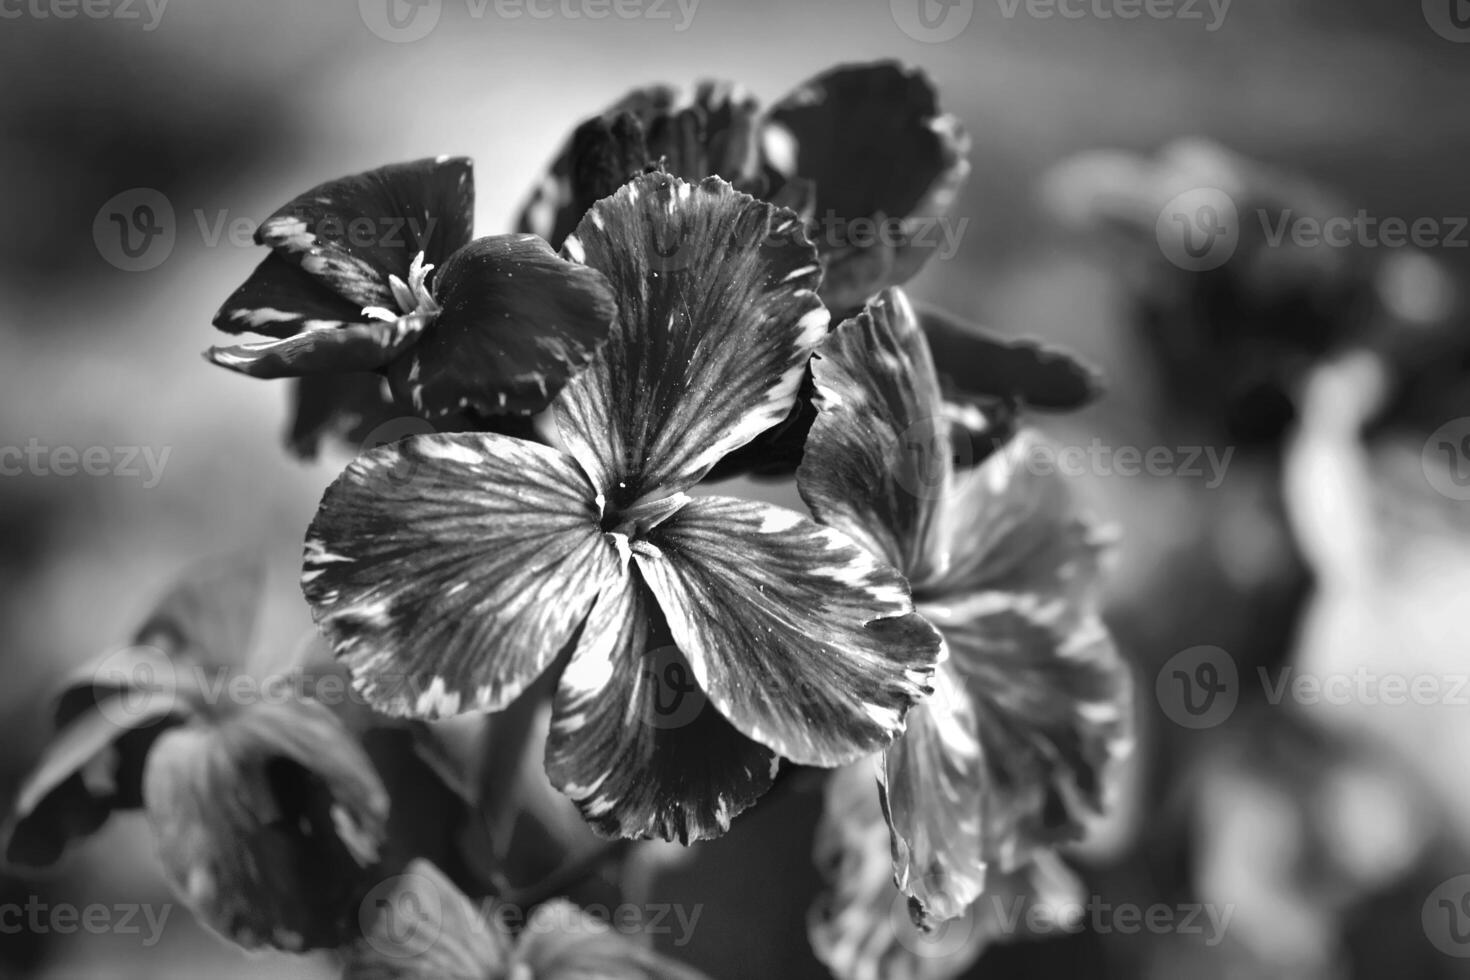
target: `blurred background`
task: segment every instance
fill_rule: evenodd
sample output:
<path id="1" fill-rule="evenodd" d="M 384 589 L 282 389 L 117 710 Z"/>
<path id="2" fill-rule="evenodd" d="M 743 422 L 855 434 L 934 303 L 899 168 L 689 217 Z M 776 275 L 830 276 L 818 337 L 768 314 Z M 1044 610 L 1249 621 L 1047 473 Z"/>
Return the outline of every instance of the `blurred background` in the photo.
<path id="1" fill-rule="evenodd" d="M 833 63 L 893 57 L 926 68 L 973 138 L 973 175 L 949 222 L 957 248 L 930 261 L 912 289 L 994 330 L 1065 344 L 1104 370 L 1109 394 L 1084 414 L 1039 421 L 1061 445 L 1170 450 L 1174 464 L 1149 473 L 1093 463 L 1075 475 L 1092 512 L 1116 528 L 1108 617 L 1136 673 L 1139 743 L 1112 816 L 1070 858 L 1098 903 L 1233 910 L 1224 930 L 1102 926 L 988 952 L 973 975 L 1116 977 L 1459 977 L 1470 971 L 1470 786 L 1461 774 L 1470 747 L 1469 506 L 1461 469 L 1470 446 L 1464 292 L 1470 282 L 1470 113 L 1470 13 L 1459 0 L 1391 4 L 1334 0 L 1178 1 L 1169 15 L 1120 18 L 1115 0 L 1052 4 L 1005 0 L 670 0 L 594 21 L 579 0 L 537 6 L 461 0 L 285 2 L 0 0 L 0 178 L 8 233 L 0 237 L 0 447 L 107 447 L 109 474 L 0 476 L 0 603 L 6 683 L 0 686 L 0 798 L 7 801 L 49 731 L 45 692 L 68 669 L 121 643 L 180 569 L 202 556 L 253 545 L 271 560 L 271 601 L 259 635 L 268 649 L 299 645 L 311 625 L 295 584 L 302 533 L 344 454 L 302 464 L 282 451 L 288 389 L 215 370 L 201 360 L 215 309 L 262 257 L 248 239 L 254 223 L 311 184 L 389 162 L 448 152 L 476 159 L 477 233 L 504 232 L 571 126 L 638 83 L 738 79 L 768 102 Z M 749 815 L 657 885 L 667 900 L 704 903 L 700 926 L 676 954 L 718 978 L 826 976 L 807 948 L 804 915 L 818 884 L 809 856 L 819 797 L 798 795 Z M 204 933 L 177 907 L 158 936 L 0 928 L 0 977 L 326 976 L 326 960 L 244 955 Z M 139 817 L 116 820 L 48 877 L 0 877 L 0 904 L 170 902 Z M 1239 209 L 1240 245 L 1216 268 L 1182 269 L 1154 219 L 1196 188 L 1223 189 Z M 1434 220 L 1419 248 L 1356 233 L 1347 246 L 1272 244 L 1258 215 L 1283 213 Z M 134 205 L 142 188 L 164 232 L 133 256 L 105 217 L 117 196 Z M 1159 152 L 1184 136 L 1213 143 Z"/>

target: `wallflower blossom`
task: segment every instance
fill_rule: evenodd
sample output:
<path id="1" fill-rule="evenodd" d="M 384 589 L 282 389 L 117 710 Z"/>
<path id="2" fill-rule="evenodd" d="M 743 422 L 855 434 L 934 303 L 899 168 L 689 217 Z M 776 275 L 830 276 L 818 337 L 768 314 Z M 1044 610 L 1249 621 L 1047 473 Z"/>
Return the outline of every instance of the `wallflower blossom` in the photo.
<path id="1" fill-rule="evenodd" d="M 827 334 L 828 314 L 814 294 L 821 268 L 791 215 L 713 178 L 694 184 L 657 172 L 637 178 L 594 207 L 564 248 L 609 278 L 621 312 L 609 342 L 552 406 L 564 451 L 496 434 L 419 435 L 360 455 L 328 490 L 308 535 L 302 585 L 316 619 L 370 702 L 387 713 L 431 718 L 504 708 L 555 662 L 560 671 L 546 760 L 549 776 L 603 835 L 692 840 L 718 835 L 771 785 L 779 757 L 824 768 L 844 764 L 884 747 L 901 730 L 908 705 L 928 692 L 939 638 L 913 610 L 903 576 L 841 532 L 774 505 L 687 494 L 717 461 L 789 413 L 812 351 Z M 645 667 L 650 651 L 671 649 L 708 701 L 687 726 L 663 729 L 647 722 L 657 689 Z M 678 240 L 688 249 L 677 268 L 659 265 L 653 244 Z M 407 467 L 411 481 L 382 478 Z"/>
<path id="2" fill-rule="evenodd" d="M 417 860 L 375 892 L 375 909 L 364 908 L 364 937 L 346 950 L 342 980 L 587 980 L 704 980 L 703 975 L 649 949 L 566 900 L 555 900 L 539 905 L 524 924 L 519 936 L 513 936 L 505 919 L 493 913 L 485 917 L 432 863 Z"/>
<path id="3" fill-rule="evenodd" d="M 661 161 L 668 172 L 690 180 L 719 175 L 744 191 L 801 213 L 811 226 L 825 272 L 819 294 L 838 313 L 855 307 L 884 286 L 903 283 L 921 269 L 931 250 L 918 232 L 947 213 L 969 175 L 969 138 L 956 118 L 940 112 L 935 90 L 924 72 L 887 61 L 837 66 L 805 82 L 761 114 L 758 101 L 732 82 L 702 81 L 688 94 L 663 84 L 634 90 L 575 130 L 523 211 L 519 227 L 558 244 L 575 228 L 591 205 L 637 174 Z M 892 222 L 891 236 L 850 235 L 851 228 Z"/>
<path id="4" fill-rule="evenodd" d="M 1129 743 L 1128 678 L 1091 603 L 1099 549 L 1089 526 L 1073 514 L 1065 485 L 1024 465 L 1035 437 L 1024 430 L 970 471 L 957 471 L 950 456 L 947 419 L 928 345 L 904 294 L 892 289 L 834 331 L 813 361 L 819 411 L 798 476 L 800 490 L 818 520 L 840 529 L 908 576 L 917 609 L 944 634 L 948 654 L 935 675 L 935 696 L 910 711 L 907 731 L 878 759 L 878 782 L 891 831 L 895 882 L 910 897 L 916 921 L 923 925 L 960 916 L 984 890 L 989 865 L 1006 874 L 1022 869 L 1042 850 L 1081 834 L 1081 815 L 1102 806 L 1105 768 Z"/>
<path id="5" fill-rule="evenodd" d="M 111 655 L 64 690 L 57 711 L 59 733 L 23 787 L 6 835 L 6 859 L 34 865 L 50 864 L 74 838 L 95 832 L 113 811 L 142 808 L 150 821 L 166 877 L 202 922 L 245 947 L 268 945 L 290 950 L 337 947 L 352 935 L 356 902 L 382 873 L 378 863 L 386 832 L 388 799 L 367 757 L 326 707 L 314 702 L 273 697 L 235 704 L 226 696 L 248 643 L 259 596 L 259 570 L 232 560 L 202 565 L 164 599 L 136 635 L 137 645 Z"/>
<path id="6" fill-rule="evenodd" d="M 531 235 L 500 235 L 471 240 L 474 195 L 470 160 L 442 157 L 383 167 L 325 183 L 291 200 L 262 223 L 254 237 L 273 251 L 218 312 L 214 326 L 231 333 L 256 332 L 272 339 L 209 349 L 212 363 L 258 378 L 300 378 L 293 443 L 310 455 L 322 433 L 347 430 L 363 418 L 409 414 L 470 429 L 540 412 L 604 339 L 614 314 L 609 287 L 597 272 L 558 257 L 545 242 Z"/>

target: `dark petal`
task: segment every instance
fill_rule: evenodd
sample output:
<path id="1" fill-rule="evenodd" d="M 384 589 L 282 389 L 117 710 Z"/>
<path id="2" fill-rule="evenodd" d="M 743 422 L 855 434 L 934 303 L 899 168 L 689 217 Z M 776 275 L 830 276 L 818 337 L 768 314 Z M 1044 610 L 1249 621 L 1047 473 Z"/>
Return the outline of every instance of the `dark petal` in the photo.
<path id="1" fill-rule="evenodd" d="M 388 370 L 388 376 L 400 400 L 433 420 L 468 408 L 487 414 L 528 414 L 544 409 L 573 373 L 580 369 L 606 339 L 617 312 L 611 287 L 599 272 L 558 257 L 543 240 L 530 234 L 482 237 L 453 254 L 438 272 L 432 292 L 442 308 L 416 344 Z"/>
<path id="2" fill-rule="evenodd" d="M 814 182 L 817 225 L 827 230 L 817 238 L 828 271 L 822 285 L 823 298 L 834 311 L 854 309 L 880 288 L 903 283 L 919 270 L 940 237 L 933 234 L 969 175 L 969 139 L 955 118 L 939 114 L 935 89 L 922 72 L 890 62 L 841 66 L 810 80 L 771 108 L 762 138 L 767 161 L 784 176 Z M 895 220 L 898 237 L 864 244 L 843 232 L 855 218 Z"/>
<path id="3" fill-rule="evenodd" d="M 257 266 L 248 279 L 223 304 L 212 322 L 216 328 L 229 333 L 253 332 L 276 338 L 284 338 L 306 329 L 319 329 L 361 322 L 364 318 L 359 306 L 343 298 L 298 265 L 273 252 Z"/>
<path id="4" fill-rule="evenodd" d="M 820 274 L 815 254 L 793 216 L 736 191 L 727 183 L 713 178 L 695 185 L 659 173 L 640 177 L 594 207 L 566 248 L 609 277 L 617 297 L 620 315 L 608 343 L 556 401 L 556 418 L 562 439 L 615 509 L 649 494 L 665 495 L 696 483 L 720 458 L 788 418 L 812 350 L 827 333 L 828 315 L 814 293 Z"/>
<path id="5" fill-rule="evenodd" d="M 982 811 L 987 783 L 977 729 L 976 708 L 949 660 L 938 666 L 933 697 L 910 710 L 906 730 L 884 755 L 882 797 L 892 835 L 894 879 L 899 889 L 911 898 L 916 921 L 924 927 L 962 915 L 986 887 L 987 871 Z"/>
<path id="6" fill-rule="evenodd" d="M 687 96 L 665 85 L 636 89 L 597 116 L 580 123 L 551 166 L 550 173 L 523 210 L 518 228 L 547 238 L 558 249 L 596 202 L 610 195 L 629 180 L 648 169 L 661 165 L 665 172 L 693 181 L 716 175 L 739 185 L 755 181 L 757 164 L 756 131 L 757 103 L 738 87 L 726 82 L 702 81 Z"/>
<path id="7" fill-rule="evenodd" d="M 674 645 L 656 602 L 635 568 L 629 570 L 622 582 L 605 590 L 591 613 L 581 641 L 558 685 L 546 766 L 552 783 L 574 800 L 592 827 L 605 837 L 658 838 L 686 843 L 719 836 L 729 829 L 730 821 L 750 806 L 770 787 L 778 759 L 773 753 L 736 731 L 709 703 L 694 683 L 692 667 Z"/>
<path id="8" fill-rule="evenodd" d="M 543 904 L 533 913 L 518 943 L 515 959 L 529 969 L 526 976 L 541 980 L 705 980 L 704 975 L 669 958 L 654 952 L 627 936 L 614 931 L 609 924 L 593 917 L 569 901 L 558 899 Z"/>
<path id="9" fill-rule="evenodd" d="M 490 433 L 413 436 L 360 454 L 328 490 L 308 534 L 301 582 L 315 619 L 371 704 L 384 713 L 432 719 L 465 711 L 502 709 L 543 672 L 580 625 L 597 592 L 616 578 L 619 562 L 614 547 L 599 530 L 592 488 L 571 459 L 548 447 Z"/>
<path id="10" fill-rule="evenodd" d="M 413 315 L 394 321 L 375 320 L 366 322 L 308 329 L 287 338 L 247 343 L 228 347 L 210 347 L 205 357 L 216 365 L 253 377 L 270 379 L 318 374 L 370 372 L 385 365 L 417 340 L 423 325 L 423 316 Z"/>
<path id="11" fill-rule="evenodd" d="M 920 304 L 917 316 L 952 396 L 968 400 L 1001 399 L 1040 410 L 1069 411 L 1083 408 L 1102 394 L 1100 374 L 1062 350 L 1033 340 L 1008 340 L 992 335 L 938 308 Z"/>
<path id="12" fill-rule="evenodd" d="M 99 694 L 101 701 L 66 718 L 21 786 L 1 834 L 6 862 L 42 868 L 58 860 L 70 844 L 99 830 L 114 810 L 139 806 L 143 758 L 160 732 L 170 723 L 174 702 L 171 691 L 157 690 Z"/>
<path id="13" fill-rule="evenodd" d="M 714 705 L 742 733 L 801 765 L 840 766 L 888 744 L 902 729 L 904 712 L 928 692 L 940 641 L 935 631 L 914 612 L 903 576 L 835 529 L 822 527 L 790 511 L 760 503 L 711 497 L 694 499 L 633 545 L 634 555 L 668 621 L 674 641 L 689 660 L 696 680 Z"/>
<path id="14" fill-rule="evenodd" d="M 289 202 L 263 222 L 255 235 L 258 243 L 273 247 L 279 255 L 298 264 L 358 308 L 373 306 L 397 308 L 387 279 L 391 274 L 407 282 L 411 260 L 422 251 L 427 265 L 439 265 L 470 240 L 473 217 L 474 191 L 471 160 L 461 157 L 439 157 L 386 166 L 319 185 Z"/>
<path id="15" fill-rule="evenodd" d="M 804 375 L 795 404 L 785 420 L 764 432 L 754 440 L 724 456 L 706 475 L 705 481 L 716 481 L 742 476 L 758 479 L 788 479 L 795 473 L 802 460 L 804 449 L 810 429 L 816 418 L 816 410 L 812 402 L 815 390 L 809 368 Z"/>
<path id="16" fill-rule="evenodd" d="M 202 922 L 246 948 L 268 945 L 291 951 L 336 947 L 355 935 L 360 902 L 381 874 L 376 868 L 386 833 L 388 798 L 366 755 L 326 707 L 311 701 L 258 702 L 213 721 L 200 720 L 161 734 L 149 755 L 144 776 L 145 803 L 166 877 Z"/>
<path id="17" fill-rule="evenodd" d="M 376 373 L 336 373 L 298 378 L 292 384 L 294 410 L 291 426 L 287 436 L 288 445 L 299 458 L 315 459 L 324 440 L 331 439 L 357 449 L 377 428 L 392 420 L 409 414 L 409 409 L 397 407 L 387 388 L 386 378 Z"/>
<path id="18" fill-rule="evenodd" d="M 1031 859 L 1039 849 L 1082 837 L 1087 816 L 1103 812 L 1110 771 L 1131 745 L 1130 678 L 1105 629 L 1096 615 L 1076 613 L 1065 601 L 1040 602 L 1036 596 L 990 593 L 944 608 L 922 607 L 945 635 L 953 670 L 963 685 L 964 695 L 973 701 L 985 774 L 983 824 L 987 855 L 1004 870 L 1012 870 Z"/>
<path id="19" fill-rule="evenodd" d="M 362 907 L 363 937 L 345 951 L 342 980 L 477 980 L 510 976 L 512 951 L 511 939 L 494 923 L 483 920 L 473 903 L 432 863 L 416 859 L 401 873 L 373 887 Z"/>
<path id="20" fill-rule="evenodd" d="M 949 429 L 930 352 L 904 293 L 895 289 L 883 292 L 859 316 L 840 325 L 819 348 L 812 365 L 818 412 L 797 477 L 800 492 L 818 521 L 840 529 L 915 581 L 925 581 L 942 561 L 942 544 L 934 539 L 937 501 L 954 474 Z"/>

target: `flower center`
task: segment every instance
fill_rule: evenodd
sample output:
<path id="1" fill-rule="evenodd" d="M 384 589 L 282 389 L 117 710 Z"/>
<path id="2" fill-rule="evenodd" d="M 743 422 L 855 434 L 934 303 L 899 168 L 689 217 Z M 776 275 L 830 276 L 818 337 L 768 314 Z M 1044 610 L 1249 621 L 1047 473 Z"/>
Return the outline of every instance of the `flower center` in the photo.
<path id="1" fill-rule="evenodd" d="M 427 282 L 428 274 L 436 267 L 431 264 L 425 265 L 425 252 L 420 251 L 411 262 L 407 284 L 395 275 L 389 275 L 389 285 L 398 307 L 397 311 L 384 307 L 368 307 L 363 310 L 364 315 L 377 319 L 395 321 L 402 317 L 420 314 L 425 321 L 435 316 L 443 310 L 430 292 Z"/>

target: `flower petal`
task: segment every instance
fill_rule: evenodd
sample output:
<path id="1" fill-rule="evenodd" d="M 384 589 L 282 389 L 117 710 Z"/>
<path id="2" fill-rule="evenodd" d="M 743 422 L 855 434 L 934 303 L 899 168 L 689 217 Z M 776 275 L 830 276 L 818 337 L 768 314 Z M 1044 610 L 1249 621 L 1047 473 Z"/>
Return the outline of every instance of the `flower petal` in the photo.
<path id="1" fill-rule="evenodd" d="M 59 859 L 70 844 L 99 830 L 114 810 L 139 807 L 143 759 L 159 734 L 169 724 L 174 702 L 170 691 L 141 691 L 105 695 L 103 705 L 88 707 L 62 725 L 18 790 L 10 815 L 0 833 L 6 862 L 34 867 L 47 867 Z"/>
<path id="2" fill-rule="evenodd" d="M 373 888 L 362 908 L 363 936 L 345 951 L 342 980 L 478 980 L 511 975 L 512 943 L 496 924 L 484 921 L 473 903 L 434 865 L 424 860 L 413 860 L 404 871 Z"/>
<path id="3" fill-rule="evenodd" d="M 686 94 L 664 85 L 635 89 L 601 113 L 581 123 L 559 152 L 541 186 L 537 188 L 520 216 L 519 229 L 539 235 L 559 249 L 593 205 L 651 166 L 661 165 L 664 172 L 693 181 L 716 175 L 738 184 L 755 176 L 757 102 L 732 83 L 706 80 Z"/>
<path id="4" fill-rule="evenodd" d="M 1101 543 L 1093 526 L 1078 515 L 1067 482 L 1053 470 L 1031 465 L 1043 441 L 1033 430 L 1024 430 L 972 471 L 956 474 L 953 485 L 940 495 L 939 536 L 949 546 L 944 575 L 915 586 L 915 591 L 927 604 L 938 605 L 988 590 L 1080 599 L 1089 596 L 1097 578 Z"/>
<path id="5" fill-rule="evenodd" d="M 815 253 L 793 216 L 740 193 L 716 178 L 693 185 L 661 173 L 641 176 L 595 206 L 566 247 L 611 280 L 621 312 L 608 343 L 556 401 L 556 419 L 565 444 L 616 508 L 650 494 L 668 494 L 696 483 L 722 457 L 788 417 L 811 351 L 826 334 L 829 317 L 814 293 L 820 275 Z"/>
<path id="6" fill-rule="evenodd" d="M 249 376 L 268 379 L 340 372 L 368 372 L 383 366 L 414 343 L 423 327 L 422 316 L 412 315 L 391 322 L 382 320 L 309 329 L 289 337 L 225 347 L 210 347 L 205 356 L 214 364 Z"/>
<path id="7" fill-rule="evenodd" d="M 1107 776 L 1131 744 L 1131 714 L 1128 674 L 1099 618 L 1089 614 L 1079 615 L 1066 601 L 1038 602 L 1035 597 L 989 593 L 957 606 L 925 610 L 945 636 L 955 674 L 963 681 L 965 696 L 973 701 L 985 772 L 983 825 L 987 855 L 1009 871 L 1033 858 L 1038 849 L 1081 838 L 1087 815 L 1101 812 L 1106 800 Z"/>
<path id="8" fill-rule="evenodd" d="M 303 330 L 340 326 L 365 320 L 360 307 L 342 297 L 298 265 L 272 252 L 257 267 L 248 279 L 223 303 L 212 324 L 218 329 L 230 333 L 252 332 L 278 338 L 288 337 Z"/>
<path id="9" fill-rule="evenodd" d="M 981 816 L 988 786 L 977 728 L 976 708 L 949 660 L 937 668 L 935 696 L 911 709 L 906 730 L 885 753 L 881 770 L 881 795 L 891 831 L 895 885 L 911 898 L 912 917 L 923 927 L 959 916 L 979 897 L 986 884 L 987 860 Z"/>
<path id="10" fill-rule="evenodd" d="M 773 753 L 739 733 L 710 705 L 694 683 L 692 668 L 673 643 L 657 604 L 635 567 L 629 569 L 621 583 L 604 591 L 588 619 L 582 638 L 558 686 L 546 762 L 552 783 L 575 801 L 588 821 L 603 836 L 676 840 L 685 843 L 719 836 L 729 829 L 731 819 L 752 805 L 771 785 L 778 760 Z"/>
<path id="11" fill-rule="evenodd" d="M 265 586 L 264 566 L 255 555 L 231 554 L 199 562 L 188 569 L 158 603 L 133 638 L 138 647 L 155 647 L 176 665 L 190 660 L 209 666 L 238 668 L 248 657 Z M 90 667 L 83 670 L 95 683 L 100 677 Z"/>
<path id="12" fill-rule="evenodd" d="M 1042 410 L 1070 411 L 1085 407 L 1101 395 L 1101 381 L 1097 372 L 1066 351 L 1032 340 L 1011 340 L 992 335 L 934 306 L 920 305 L 917 316 L 938 364 L 955 368 L 943 373 L 950 394 L 970 401 L 996 398 Z"/>
<path id="13" fill-rule="evenodd" d="M 292 200 L 263 221 L 256 234 L 257 243 L 273 247 L 279 255 L 296 263 L 358 308 L 396 306 L 387 278 L 392 275 L 407 282 L 412 259 L 423 251 L 427 264 L 438 265 L 470 240 L 473 217 L 474 191 L 471 160 L 461 157 L 439 157 L 386 166 L 319 185 Z"/>
<path id="14" fill-rule="evenodd" d="M 203 922 L 246 948 L 268 945 L 292 951 L 335 947 L 347 941 L 357 926 L 357 907 L 378 876 L 379 851 L 385 841 L 388 798 L 368 758 L 327 708 L 312 701 L 260 702 L 211 721 L 199 720 L 161 734 L 148 757 L 144 775 L 144 800 L 167 878 Z"/>
<path id="15" fill-rule="evenodd" d="M 814 181 L 816 219 L 833 233 L 817 236 L 828 272 L 822 283 L 822 297 L 834 311 L 852 310 L 880 288 L 903 283 L 919 270 L 933 248 L 920 242 L 943 239 L 930 226 L 946 214 L 969 175 L 969 138 L 954 117 L 939 114 L 935 90 L 925 74 L 892 62 L 838 66 L 806 82 L 770 109 L 763 136 L 766 159 L 783 175 Z M 851 240 L 858 236 L 837 233 L 855 219 L 897 220 L 897 242 L 887 235 L 872 243 Z"/>
<path id="16" fill-rule="evenodd" d="M 931 627 L 913 612 L 904 578 L 837 530 L 820 526 L 790 511 L 765 504 L 713 497 L 694 499 L 633 545 L 634 559 L 657 597 L 677 646 L 688 658 L 697 682 L 720 712 L 742 733 L 801 765 L 839 766 L 886 745 L 903 727 L 904 712 L 928 692 L 940 641 Z"/>
<path id="17" fill-rule="evenodd" d="M 938 494 L 948 484 L 954 469 L 949 444 L 949 429 L 931 355 L 908 300 L 900 290 L 890 289 L 876 297 L 860 315 L 843 323 L 824 341 L 812 366 L 818 411 L 798 474 L 798 487 L 819 522 L 838 528 L 917 582 L 934 574 L 933 557 L 940 548 L 933 538 Z"/>
<path id="18" fill-rule="evenodd" d="M 287 443 L 298 458 L 313 459 L 318 455 L 322 441 L 329 439 L 344 443 L 355 450 L 378 428 L 391 420 L 405 416 L 409 410 L 396 406 L 383 375 L 376 373 L 359 372 L 304 376 L 292 382 L 293 417 L 287 435 Z"/>
<path id="19" fill-rule="evenodd" d="M 574 372 L 581 368 L 605 340 L 617 313 L 611 288 L 599 272 L 558 257 L 543 240 L 531 235 L 504 235 L 478 239 L 452 255 L 439 271 L 432 292 L 441 309 L 408 356 L 389 369 L 388 377 L 402 401 L 434 419 L 469 407 L 488 414 L 537 412 L 545 408 Z"/>
<path id="20" fill-rule="evenodd" d="M 541 904 L 531 916 L 517 946 L 517 961 L 530 969 L 525 975 L 540 980 L 704 980 L 704 975 L 669 958 L 644 947 L 630 938 L 613 931 L 611 925 L 592 916 L 569 901 L 559 899 Z"/>
<path id="21" fill-rule="evenodd" d="M 1067 910 L 1080 908 L 1084 898 L 1081 882 L 1055 855 L 1048 853 L 1012 873 L 991 873 L 985 893 L 959 917 L 924 931 L 911 920 L 908 899 L 893 886 L 887 829 L 873 790 L 873 769 L 864 764 L 840 770 L 829 779 L 824 815 L 816 836 L 815 859 L 827 886 L 809 914 L 808 931 L 814 952 L 838 980 L 950 980 L 966 973 L 988 946 L 998 942 L 1056 934 L 1062 925 L 1033 932 L 1030 922 L 1067 923 Z"/>
<path id="22" fill-rule="evenodd" d="M 308 533 L 302 582 L 312 612 L 338 657 L 346 659 L 363 694 L 381 712 L 432 719 L 465 711 L 502 709 L 549 665 L 578 627 L 599 590 L 616 578 L 619 562 L 614 547 L 599 530 L 593 490 L 571 459 L 550 448 L 491 433 L 413 436 L 361 454 L 328 490 Z"/>

